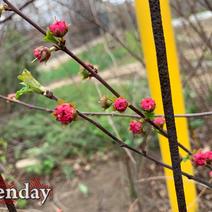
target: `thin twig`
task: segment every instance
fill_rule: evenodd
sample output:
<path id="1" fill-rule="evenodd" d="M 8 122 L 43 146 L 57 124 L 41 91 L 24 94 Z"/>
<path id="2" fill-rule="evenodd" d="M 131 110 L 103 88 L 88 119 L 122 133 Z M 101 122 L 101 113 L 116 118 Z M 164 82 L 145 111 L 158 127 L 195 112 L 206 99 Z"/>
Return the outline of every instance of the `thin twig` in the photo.
<path id="1" fill-rule="evenodd" d="M 13 99 L 11 99 L 5 96 L 1 95 L 0 94 L 0 99 L 2 99 L 8 102 L 9 102 L 21 105 L 27 108 L 36 110 L 46 112 L 51 113 L 55 110 L 47 108 L 38 106 L 24 102 L 19 100 Z M 92 116 L 107 116 L 116 117 L 129 118 L 140 119 L 140 117 L 139 115 L 129 114 L 122 114 L 114 112 L 81 112 L 85 115 Z M 207 116 L 212 116 L 212 111 L 208 111 L 208 112 L 195 113 L 181 114 L 174 114 L 175 118 L 197 118 Z M 164 114 L 155 114 L 155 117 L 164 117 Z"/>
<path id="2" fill-rule="evenodd" d="M 103 132 L 114 140 L 116 144 L 118 144 L 120 147 L 128 149 L 138 154 L 143 156 L 159 165 L 172 170 L 172 167 L 162 162 L 161 162 L 154 158 L 146 154 L 148 153 L 144 152 L 141 152 L 131 147 L 126 144 L 120 139 L 119 139 L 98 123 L 95 121 L 91 119 L 81 112 L 79 111 L 77 111 L 79 116 L 92 124 L 98 128 Z M 53 110 L 48 109 L 36 106 L 22 102 L 18 100 L 8 99 L 10 98 L 0 95 L 0 98 L 7 101 L 19 104 L 31 109 L 34 109 L 46 112 L 53 112 Z M 212 188 L 212 185 L 196 177 L 184 172 L 182 172 L 182 175 L 186 176 L 189 179 L 191 179 L 200 183 L 210 188 Z M 48 98 L 56 101 L 59 98 L 55 97 L 51 92 L 51 96 L 44 96 Z"/>

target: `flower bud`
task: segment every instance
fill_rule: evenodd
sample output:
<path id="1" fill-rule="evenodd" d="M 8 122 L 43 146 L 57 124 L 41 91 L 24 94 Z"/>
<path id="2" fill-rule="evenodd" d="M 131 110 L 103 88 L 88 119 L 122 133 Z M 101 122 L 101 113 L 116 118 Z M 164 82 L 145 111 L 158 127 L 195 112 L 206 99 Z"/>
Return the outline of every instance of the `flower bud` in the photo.
<path id="1" fill-rule="evenodd" d="M 193 163 L 197 166 L 202 166 L 206 165 L 206 155 L 201 151 L 197 152 L 197 153 L 193 155 L 192 159 Z"/>
<path id="2" fill-rule="evenodd" d="M 16 100 L 16 93 L 11 93 L 7 95 L 8 102 L 7 100 L 8 103 L 9 101 L 10 100 Z"/>
<path id="3" fill-rule="evenodd" d="M 128 103 L 126 99 L 121 97 L 117 98 L 114 102 L 114 109 L 120 112 L 124 112 L 127 108 L 128 107 Z"/>
<path id="4" fill-rule="evenodd" d="M 212 163 L 212 151 L 206 151 L 204 154 L 206 158 L 207 163 Z"/>
<path id="5" fill-rule="evenodd" d="M 36 47 L 38 48 L 34 49 L 34 53 L 33 51 L 35 57 L 39 60 L 40 63 L 45 62 L 47 62 L 51 56 L 51 51 L 48 47 L 40 46 L 41 47 Z"/>
<path id="6" fill-rule="evenodd" d="M 142 100 L 140 104 L 141 107 L 144 111 L 149 112 L 153 112 L 155 109 L 156 105 L 155 101 L 151 98 L 146 98 L 142 99 Z"/>
<path id="7" fill-rule="evenodd" d="M 153 122 L 154 124 L 162 128 L 165 123 L 165 119 L 162 117 L 158 117 L 154 119 Z"/>
<path id="8" fill-rule="evenodd" d="M 140 121 L 134 120 L 130 122 L 129 129 L 133 134 L 141 134 L 143 131 L 143 123 Z"/>
<path id="9" fill-rule="evenodd" d="M 102 96 L 99 101 L 100 104 L 102 108 L 106 110 L 107 109 L 112 105 L 112 101 L 110 99 L 109 100 L 107 96 Z"/>
<path id="10" fill-rule="evenodd" d="M 57 118 L 55 119 L 63 124 L 66 125 L 70 123 L 76 119 L 77 113 L 76 109 L 70 104 L 68 103 L 64 103 L 59 105 L 54 109 L 53 115 Z"/>
<path id="11" fill-rule="evenodd" d="M 49 29 L 52 34 L 56 37 L 57 37 L 61 38 L 65 36 L 65 35 L 68 31 L 69 27 L 67 23 L 64 21 L 55 21 L 54 23 L 49 26 Z"/>

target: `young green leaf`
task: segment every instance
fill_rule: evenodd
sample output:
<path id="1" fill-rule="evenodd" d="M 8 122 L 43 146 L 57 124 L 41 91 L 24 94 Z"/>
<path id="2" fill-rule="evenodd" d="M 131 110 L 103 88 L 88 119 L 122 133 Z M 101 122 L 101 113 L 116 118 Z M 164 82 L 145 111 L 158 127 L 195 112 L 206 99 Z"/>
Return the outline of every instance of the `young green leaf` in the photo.
<path id="1" fill-rule="evenodd" d="M 54 36 L 50 31 L 49 29 L 46 34 L 43 39 L 43 40 L 47 42 L 56 43 L 57 44 L 58 43 L 58 39 L 54 37 Z"/>
<path id="2" fill-rule="evenodd" d="M 16 92 L 16 98 L 18 98 L 24 94 L 29 93 L 36 92 L 34 93 L 43 94 L 41 93 L 45 92 L 45 88 L 32 76 L 31 72 L 29 72 L 29 71 L 25 69 L 18 77 L 19 80 L 23 82 L 19 83 L 24 86 L 20 90 Z"/>
<path id="3" fill-rule="evenodd" d="M 181 159 L 183 160 L 181 161 L 185 162 L 190 159 L 190 155 L 187 155 Z"/>
<path id="4" fill-rule="evenodd" d="M 154 118 L 155 117 L 153 112 L 145 112 L 145 115 L 148 119 L 153 120 Z"/>
<path id="5" fill-rule="evenodd" d="M 18 99 L 23 95 L 28 93 L 32 93 L 34 91 L 28 87 L 24 87 L 22 88 L 16 92 L 16 99 Z"/>

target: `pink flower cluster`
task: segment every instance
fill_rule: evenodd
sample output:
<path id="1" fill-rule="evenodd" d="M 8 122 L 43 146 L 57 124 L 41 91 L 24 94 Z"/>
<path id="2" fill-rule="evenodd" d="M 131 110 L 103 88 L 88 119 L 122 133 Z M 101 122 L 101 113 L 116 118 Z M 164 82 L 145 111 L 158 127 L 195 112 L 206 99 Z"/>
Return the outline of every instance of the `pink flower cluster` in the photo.
<path id="1" fill-rule="evenodd" d="M 67 103 L 65 103 L 58 105 L 54 110 L 53 114 L 56 118 L 56 120 L 57 120 L 63 124 L 67 125 L 68 124 L 72 122 L 74 119 L 75 121 L 76 115 L 76 110 L 71 104 Z"/>
<path id="2" fill-rule="evenodd" d="M 155 110 L 156 104 L 154 100 L 155 99 L 153 99 L 149 97 L 147 98 L 142 99 L 141 103 L 140 104 L 141 107 L 144 111 L 149 112 L 153 112 Z"/>
<path id="3" fill-rule="evenodd" d="M 55 21 L 54 23 L 49 26 L 49 29 L 54 36 L 56 37 L 60 37 L 60 38 L 64 37 L 66 33 L 67 33 L 69 28 L 68 24 L 64 21 Z"/>
<path id="4" fill-rule="evenodd" d="M 125 98 L 121 97 L 117 98 L 114 102 L 114 109 L 120 112 L 124 112 L 127 108 L 128 106 L 128 102 Z"/>
<path id="5" fill-rule="evenodd" d="M 195 165 L 198 166 L 203 166 L 207 164 L 207 163 L 211 163 L 212 161 L 212 151 L 209 151 L 205 152 L 199 151 L 199 152 L 193 155 L 192 159 Z"/>
<path id="6" fill-rule="evenodd" d="M 35 57 L 37 58 L 40 63 L 43 62 L 47 62 L 49 59 L 51 55 L 51 52 L 49 48 L 48 47 L 40 46 L 41 47 L 36 47 L 38 48 L 34 49 L 34 53 L 33 51 Z"/>
<path id="7" fill-rule="evenodd" d="M 144 131 L 142 129 L 143 127 L 143 123 L 141 121 L 133 120 L 131 121 L 129 127 L 130 125 L 129 130 L 134 134 L 140 134 Z"/>

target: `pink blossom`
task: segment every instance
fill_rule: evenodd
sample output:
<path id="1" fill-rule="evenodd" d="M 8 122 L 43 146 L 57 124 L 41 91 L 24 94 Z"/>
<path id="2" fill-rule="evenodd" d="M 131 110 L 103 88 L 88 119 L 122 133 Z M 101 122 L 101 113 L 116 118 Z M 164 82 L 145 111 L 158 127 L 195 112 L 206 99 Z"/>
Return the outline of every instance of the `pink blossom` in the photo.
<path id="1" fill-rule="evenodd" d="M 55 37 L 59 37 L 61 38 L 65 36 L 65 35 L 68 31 L 69 26 L 68 25 L 65 21 L 55 21 L 54 23 L 49 26 L 49 29 Z"/>
<path id="2" fill-rule="evenodd" d="M 63 124 L 67 125 L 68 124 L 72 122 L 76 117 L 76 110 L 71 104 L 67 103 L 62 103 L 64 104 L 59 105 L 55 108 L 53 113 L 56 118 L 56 120 L 57 120 Z"/>
<path id="3" fill-rule="evenodd" d="M 115 110 L 120 111 L 118 112 L 123 112 L 127 109 L 128 105 L 128 103 L 126 99 L 121 97 L 117 98 L 114 102 L 114 106 Z"/>
<path id="4" fill-rule="evenodd" d="M 51 52 L 49 48 L 48 47 L 40 46 L 41 47 L 36 47 L 38 48 L 34 49 L 34 53 L 33 51 L 35 57 L 39 60 L 40 64 L 42 62 L 47 62 L 49 59 L 51 55 Z"/>
<path id="5" fill-rule="evenodd" d="M 164 127 L 163 126 L 165 122 L 165 119 L 162 117 L 158 117 L 153 120 L 154 124 L 160 127 Z"/>
<path id="6" fill-rule="evenodd" d="M 212 151 L 208 151 L 204 153 L 204 154 L 206 158 L 207 162 L 212 162 Z"/>
<path id="7" fill-rule="evenodd" d="M 209 171 L 209 177 L 212 177 L 212 171 Z"/>
<path id="8" fill-rule="evenodd" d="M 200 150 L 199 152 L 193 155 L 192 159 L 195 165 L 198 166 L 202 166 L 206 165 L 206 156 L 204 152 L 203 154 Z"/>
<path id="9" fill-rule="evenodd" d="M 141 121 L 138 121 L 134 120 L 130 122 L 130 126 L 129 130 L 134 134 L 138 134 L 142 133 L 142 129 L 143 125 Z"/>
<path id="10" fill-rule="evenodd" d="M 154 100 L 151 98 L 150 97 L 142 99 L 141 103 L 140 104 L 141 108 L 145 111 L 149 112 L 153 112 L 156 106 L 156 104 Z"/>

